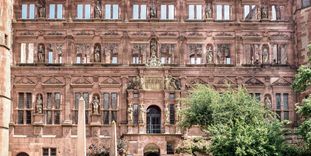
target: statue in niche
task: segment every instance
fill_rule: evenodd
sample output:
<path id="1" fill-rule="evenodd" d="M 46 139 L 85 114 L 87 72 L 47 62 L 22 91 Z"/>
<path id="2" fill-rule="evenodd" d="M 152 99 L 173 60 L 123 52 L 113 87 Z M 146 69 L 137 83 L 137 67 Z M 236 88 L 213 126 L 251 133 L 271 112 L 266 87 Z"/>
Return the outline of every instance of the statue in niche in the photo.
<path id="1" fill-rule="evenodd" d="M 269 51 L 267 47 L 264 47 L 262 53 L 262 62 L 265 64 L 269 63 Z"/>
<path id="2" fill-rule="evenodd" d="M 210 2 L 207 2 L 206 4 L 205 13 L 206 19 L 208 19 L 212 18 L 212 6 Z"/>
<path id="3" fill-rule="evenodd" d="M 101 62 L 101 56 L 100 58 L 101 53 L 100 55 L 101 52 L 100 47 L 99 45 L 96 45 L 94 51 L 94 61 L 97 62 Z"/>
<path id="4" fill-rule="evenodd" d="M 38 62 L 44 62 L 44 57 L 45 59 L 44 55 L 45 53 L 45 49 L 43 44 L 39 44 L 38 49 Z"/>
<path id="5" fill-rule="evenodd" d="M 276 18 L 277 20 L 281 20 L 281 10 L 280 6 L 275 6 L 276 12 Z"/>
<path id="6" fill-rule="evenodd" d="M 97 95 L 93 97 L 92 106 L 92 107 L 93 111 L 92 109 L 93 114 L 99 114 L 99 99 Z"/>
<path id="7" fill-rule="evenodd" d="M 141 89 L 145 89 L 145 82 L 143 77 L 140 77 L 140 80 L 139 84 L 140 82 L 140 87 Z"/>
<path id="8" fill-rule="evenodd" d="M 170 114 L 168 106 L 167 105 L 165 109 L 165 113 L 166 121 L 165 119 L 166 124 L 169 124 L 170 122 Z"/>
<path id="9" fill-rule="evenodd" d="M 145 114 L 146 112 L 143 105 L 140 105 L 139 119 L 141 122 L 142 123 L 144 124 L 145 122 Z"/>
<path id="10" fill-rule="evenodd" d="M 46 16 L 46 1 L 44 0 L 39 0 L 39 2 L 37 4 L 38 11 L 37 11 L 39 19 L 40 18 L 42 18 Z"/>
<path id="11" fill-rule="evenodd" d="M 150 44 L 150 48 L 151 56 L 156 56 L 157 52 L 157 43 L 156 39 L 151 39 Z"/>
<path id="12" fill-rule="evenodd" d="M 262 5 L 261 12 L 261 18 L 264 19 L 268 19 L 268 6 L 264 5 L 263 7 Z"/>
<path id="13" fill-rule="evenodd" d="M 128 122 L 130 125 L 133 121 L 133 110 L 132 105 L 129 105 L 128 108 Z"/>
<path id="14" fill-rule="evenodd" d="M 95 18 L 101 18 L 102 17 L 102 13 L 101 10 L 102 12 L 101 0 L 97 0 L 96 3 L 94 10 L 94 14 Z"/>
<path id="15" fill-rule="evenodd" d="M 62 46 L 63 45 L 59 44 L 55 46 L 57 47 L 56 48 L 58 56 L 58 63 L 62 63 L 62 54 L 63 56 L 62 50 Z"/>
<path id="16" fill-rule="evenodd" d="M 36 111 L 38 114 L 42 114 L 43 112 L 43 103 L 42 96 L 40 93 L 37 97 L 36 104 Z"/>
<path id="17" fill-rule="evenodd" d="M 212 46 L 208 46 L 207 49 L 207 63 L 211 64 L 212 62 L 213 64 L 213 53 Z"/>
<path id="18" fill-rule="evenodd" d="M 153 1 L 150 7 L 150 18 L 157 18 L 156 8 L 154 2 L 155 1 Z"/>
<path id="19" fill-rule="evenodd" d="M 254 47 L 254 58 L 255 64 L 259 64 L 260 62 L 260 54 L 259 47 L 260 46 L 256 45 Z"/>
<path id="20" fill-rule="evenodd" d="M 264 99 L 264 103 L 266 108 L 272 109 L 272 105 L 271 98 L 269 95 L 266 95 Z"/>

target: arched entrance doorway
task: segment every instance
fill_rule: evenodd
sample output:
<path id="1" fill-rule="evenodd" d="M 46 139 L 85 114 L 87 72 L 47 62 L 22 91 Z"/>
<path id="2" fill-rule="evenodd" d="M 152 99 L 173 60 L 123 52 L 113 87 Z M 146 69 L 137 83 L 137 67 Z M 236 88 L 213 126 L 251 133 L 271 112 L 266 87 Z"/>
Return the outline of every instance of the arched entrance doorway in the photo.
<path id="1" fill-rule="evenodd" d="M 154 105 L 149 107 L 148 106 L 147 113 L 147 133 L 161 133 L 161 111 L 159 107 Z"/>
<path id="2" fill-rule="evenodd" d="M 160 156 L 160 151 L 159 147 L 155 144 L 151 143 L 153 144 L 149 144 L 145 146 L 144 151 L 144 156 Z"/>
<path id="3" fill-rule="evenodd" d="M 24 152 L 21 152 L 16 155 L 17 156 L 30 156 L 28 154 Z"/>

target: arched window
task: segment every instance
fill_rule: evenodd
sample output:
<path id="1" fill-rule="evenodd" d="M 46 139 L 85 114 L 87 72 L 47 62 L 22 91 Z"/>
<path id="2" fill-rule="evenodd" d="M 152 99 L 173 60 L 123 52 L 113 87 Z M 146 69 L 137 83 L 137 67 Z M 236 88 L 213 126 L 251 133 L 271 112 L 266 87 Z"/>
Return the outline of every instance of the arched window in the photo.
<path id="1" fill-rule="evenodd" d="M 155 106 L 150 106 L 147 110 L 147 133 L 161 133 L 161 111 L 159 107 Z"/>
<path id="2" fill-rule="evenodd" d="M 28 154 L 24 152 L 21 152 L 16 155 L 17 156 L 30 156 Z"/>

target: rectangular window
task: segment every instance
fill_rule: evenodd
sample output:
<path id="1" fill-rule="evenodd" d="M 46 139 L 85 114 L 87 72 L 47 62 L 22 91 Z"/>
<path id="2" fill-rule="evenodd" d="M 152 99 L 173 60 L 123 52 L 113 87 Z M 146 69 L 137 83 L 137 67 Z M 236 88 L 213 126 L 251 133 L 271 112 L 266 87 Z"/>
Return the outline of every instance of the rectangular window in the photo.
<path id="1" fill-rule="evenodd" d="M 48 54 L 48 63 L 50 64 L 54 63 L 53 52 L 54 51 L 49 51 Z"/>
<path id="2" fill-rule="evenodd" d="M 118 100 L 118 94 L 116 93 L 103 93 L 103 123 L 105 124 L 109 124 L 113 121 L 117 122 L 117 116 Z"/>
<path id="3" fill-rule="evenodd" d="M 55 4 L 50 4 L 49 7 L 49 18 L 51 19 L 55 19 Z"/>
<path id="4" fill-rule="evenodd" d="M 244 5 L 244 19 L 247 20 L 256 19 L 257 14 L 256 13 L 257 10 L 256 5 Z"/>
<path id="5" fill-rule="evenodd" d="M 175 105 L 174 104 L 170 104 L 169 107 L 169 114 L 170 112 L 169 116 L 170 118 L 169 117 L 170 121 L 170 124 L 175 124 Z"/>
<path id="6" fill-rule="evenodd" d="M 161 12 L 160 19 L 163 20 L 173 20 L 174 18 L 174 14 L 175 14 L 174 12 L 175 8 L 174 10 L 174 5 L 161 5 Z"/>
<path id="7" fill-rule="evenodd" d="M 89 106 L 89 93 L 85 92 L 83 93 L 75 93 L 75 97 L 73 98 L 75 98 L 74 103 L 75 101 L 74 107 L 73 114 L 72 118 L 73 116 L 73 123 L 76 124 L 78 123 L 78 117 L 79 101 L 80 97 L 82 96 L 85 102 L 85 121 L 87 125 L 89 122 L 89 114 L 88 112 L 90 111 Z"/>
<path id="8" fill-rule="evenodd" d="M 34 19 L 35 17 L 35 4 L 22 4 L 22 19 Z"/>
<path id="9" fill-rule="evenodd" d="M 276 93 L 276 109 L 279 110 L 281 109 L 281 94 L 280 93 Z"/>
<path id="10" fill-rule="evenodd" d="M 21 43 L 20 59 L 20 63 L 34 63 L 34 44 L 32 43 Z"/>
<path id="11" fill-rule="evenodd" d="M 111 63 L 113 64 L 117 64 L 118 63 L 118 59 L 117 56 L 112 56 L 112 58 L 110 59 L 112 59 Z"/>
<path id="12" fill-rule="evenodd" d="M 216 5 L 216 20 L 230 20 L 230 13 L 231 15 L 230 5 Z"/>
<path id="13" fill-rule="evenodd" d="M 45 109 L 46 115 L 46 124 L 60 124 L 60 112 L 61 98 L 61 94 L 57 92 L 55 93 L 47 93 L 47 100 Z M 76 105 L 76 100 L 75 103 Z"/>
<path id="14" fill-rule="evenodd" d="M 257 101 L 260 101 L 261 99 L 261 94 L 259 93 L 255 93 L 255 97 Z"/>
<path id="15" fill-rule="evenodd" d="M 142 19 L 140 20 L 146 19 L 147 15 L 147 9 L 146 5 L 142 4 L 143 5 L 134 4 L 133 7 L 133 19 Z"/>
<path id="16" fill-rule="evenodd" d="M 57 19 L 63 19 L 63 5 L 61 4 L 57 4 Z"/>
<path id="17" fill-rule="evenodd" d="M 272 12 L 271 20 L 276 20 L 276 6 L 274 4 L 272 7 L 272 11 L 271 14 Z"/>
<path id="18" fill-rule="evenodd" d="M 288 110 L 289 109 L 288 100 L 288 93 L 284 93 L 283 96 L 283 110 Z"/>
<path id="19" fill-rule="evenodd" d="M 189 5 L 188 7 L 188 11 L 189 17 L 187 17 L 191 20 L 202 20 L 202 5 Z"/>
<path id="20" fill-rule="evenodd" d="M 56 148 L 43 148 L 42 151 L 42 155 L 45 156 L 56 156 L 57 155 L 57 151 Z"/>
<path id="21" fill-rule="evenodd" d="M 105 7 L 105 19 L 118 19 L 119 15 L 119 8 L 118 4 L 106 4 Z"/>
<path id="22" fill-rule="evenodd" d="M 27 19 L 28 18 L 27 14 L 28 16 L 28 4 L 22 4 L 22 19 Z"/>
<path id="23" fill-rule="evenodd" d="M 174 147 L 172 143 L 167 143 L 167 154 L 174 154 Z"/>
<path id="24" fill-rule="evenodd" d="M 49 19 L 61 19 L 63 18 L 62 11 L 63 7 L 62 9 L 62 4 L 50 4 L 49 7 Z"/>
<path id="25" fill-rule="evenodd" d="M 311 0 L 302 0 L 302 7 L 304 8 L 310 6 L 311 6 Z"/>
<path id="26" fill-rule="evenodd" d="M 78 4 L 77 7 L 77 19 L 90 19 L 91 13 L 91 5 L 89 4 Z"/>

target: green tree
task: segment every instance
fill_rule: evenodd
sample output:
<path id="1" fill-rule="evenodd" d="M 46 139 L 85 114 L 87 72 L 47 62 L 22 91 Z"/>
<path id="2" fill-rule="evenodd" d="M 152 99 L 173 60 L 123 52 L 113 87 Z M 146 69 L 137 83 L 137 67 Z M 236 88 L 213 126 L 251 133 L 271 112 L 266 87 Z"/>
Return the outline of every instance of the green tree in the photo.
<path id="1" fill-rule="evenodd" d="M 218 93 L 217 91 L 210 87 L 202 85 L 197 85 L 185 100 L 186 108 L 181 111 L 182 119 L 181 126 L 185 127 L 189 127 L 193 125 L 199 125 L 210 134 L 210 144 L 207 150 L 201 150 L 206 148 L 189 149 L 183 148 L 185 152 L 192 153 L 196 151 L 203 153 L 210 153 L 215 156 L 236 156 L 269 155 L 281 155 L 281 149 L 284 149 L 284 140 L 282 128 L 282 123 L 277 119 L 275 114 L 261 105 L 259 101 L 249 95 L 245 89 L 239 87 L 237 90 L 229 89 L 222 93 Z M 191 145 L 191 147 L 203 147 L 205 146 Z"/>
<path id="2" fill-rule="evenodd" d="M 302 117 L 302 121 L 303 121 L 298 128 L 298 134 L 302 136 L 305 142 L 305 147 L 310 153 L 311 151 L 311 97 L 309 94 L 309 97 L 303 100 L 301 104 L 297 107 L 297 113 Z M 311 61 L 311 57 L 309 57 L 309 63 L 306 65 L 299 67 L 299 68 L 292 85 L 293 89 L 297 92 L 303 92 L 307 90 L 311 85 L 311 64 L 310 66 Z M 309 52 L 311 52 L 311 44 L 307 47 L 309 48 Z"/>

